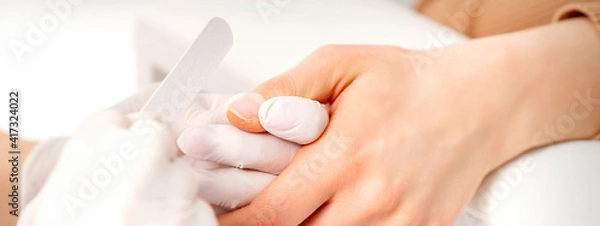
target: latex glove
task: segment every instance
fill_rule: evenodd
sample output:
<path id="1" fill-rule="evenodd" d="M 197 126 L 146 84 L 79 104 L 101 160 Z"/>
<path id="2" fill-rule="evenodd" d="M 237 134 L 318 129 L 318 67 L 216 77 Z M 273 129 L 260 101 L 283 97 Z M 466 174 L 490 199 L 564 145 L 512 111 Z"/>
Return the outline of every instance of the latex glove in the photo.
<path id="1" fill-rule="evenodd" d="M 299 144 L 310 143 L 319 137 L 328 123 L 328 113 L 326 107 L 315 101 L 293 96 L 285 96 L 274 98 L 260 104 L 259 118 L 265 129 L 271 133 L 248 133 L 231 126 L 226 116 L 227 108 L 234 99 L 236 103 L 249 104 L 246 109 L 259 108 L 251 105 L 258 102 L 237 99 L 242 95 L 200 93 L 194 101 L 174 127 L 172 133 L 178 140 L 179 147 L 186 155 L 185 159 L 191 164 L 201 179 L 198 189 L 198 195 L 216 206 L 217 213 L 222 213 L 240 206 L 246 205 L 286 167 L 301 147 Z M 112 107 L 124 113 L 135 112 L 139 110 L 155 90 L 158 84 L 153 84 L 127 99 Z"/>
<path id="2" fill-rule="evenodd" d="M 234 100 L 241 105 L 239 109 L 247 109 L 251 111 L 256 108 L 260 107 L 259 117 L 264 129 L 273 135 L 288 141 L 298 144 L 307 144 L 317 139 L 324 130 L 327 125 L 329 120 L 327 107 L 316 101 L 295 96 L 281 96 L 265 101 L 259 94 L 258 96 L 238 94 L 237 95 L 229 94 L 200 93 L 182 117 L 174 127 L 173 131 L 176 136 L 180 135 L 183 130 L 187 128 L 198 127 L 208 124 L 231 125 L 226 117 L 227 108 Z M 124 114 L 139 112 L 148 99 L 158 87 L 159 83 L 154 83 L 142 89 L 137 93 L 110 107 Z"/>
<path id="3" fill-rule="evenodd" d="M 150 119 L 136 120 L 131 126 L 129 120 L 122 114 L 113 110 L 105 110 L 96 113 L 87 118 L 67 143 L 53 171 L 41 191 L 25 210 L 19 221 L 19 225 L 32 226 L 50 226 L 83 225 L 89 226 L 124 225 L 217 225 L 214 214 L 208 203 L 196 197 L 197 179 L 188 164 L 182 164 L 182 160 L 177 157 L 177 149 L 168 129 L 158 121 Z"/>
<path id="4" fill-rule="evenodd" d="M 181 150 L 187 155 L 195 170 L 199 174 L 202 181 L 199 188 L 199 195 L 211 203 L 224 208 L 217 208 L 218 213 L 226 212 L 231 209 L 247 205 L 286 167 L 301 147 L 299 144 L 305 144 L 313 141 L 319 137 L 328 123 L 328 116 L 327 109 L 318 102 L 303 98 L 288 96 L 274 98 L 263 103 L 258 114 L 263 125 L 271 133 L 250 133 L 244 132 L 230 125 L 226 117 L 227 108 L 232 101 L 238 99 L 239 95 L 234 97 L 221 95 L 201 95 L 187 112 L 184 118 L 176 127 L 181 128 L 188 127 L 178 139 L 178 144 Z"/>

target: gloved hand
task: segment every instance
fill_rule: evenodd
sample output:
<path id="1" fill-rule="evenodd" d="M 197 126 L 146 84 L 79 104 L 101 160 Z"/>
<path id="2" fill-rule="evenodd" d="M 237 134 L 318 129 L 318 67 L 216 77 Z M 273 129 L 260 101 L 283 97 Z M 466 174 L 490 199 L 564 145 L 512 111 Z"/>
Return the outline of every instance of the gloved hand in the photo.
<path id="1" fill-rule="evenodd" d="M 218 94 L 212 94 L 200 93 L 173 128 L 172 135 L 178 139 L 179 148 L 186 154 L 184 159 L 192 165 L 201 180 L 198 190 L 199 196 L 213 205 L 218 214 L 250 203 L 275 177 L 280 172 L 287 166 L 301 146 L 298 144 L 307 144 L 318 138 L 326 127 L 329 119 L 327 109 L 318 102 L 294 96 L 285 96 L 273 98 L 260 104 L 259 119 L 264 128 L 271 133 L 248 133 L 231 126 L 226 115 L 229 104 L 243 95 Z M 155 90 L 158 84 L 154 84 L 144 89 L 133 96 L 112 107 L 124 113 L 135 112 L 140 110 L 143 105 Z M 246 109 L 257 109 L 251 104 L 264 102 L 260 100 L 255 101 L 249 100 L 239 100 L 234 103 L 249 104 Z"/>
<path id="2" fill-rule="evenodd" d="M 20 218 L 19 226 L 55 226 L 78 225 L 94 226 L 121 225 L 217 225 L 214 213 L 206 202 L 196 197 L 197 177 L 188 164 L 182 164 L 182 160 L 177 157 L 178 150 L 167 128 L 157 120 L 152 119 L 145 115 L 131 123 L 122 113 L 112 110 L 105 110 L 96 113 L 87 118 L 66 144 L 56 165 L 40 192 L 26 208 Z"/>
<path id="3" fill-rule="evenodd" d="M 186 155 L 196 172 L 200 174 L 201 182 L 198 191 L 200 196 L 215 205 L 217 214 L 226 212 L 232 209 L 249 204 L 289 163 L 303 144 L 310 143 L 319 137 L 328 123 L 328 113 L 325 107 L 318 102 L 303 98 L 288 96 L 273 98 L 261 104 L 259 115 L 260 120 L 264 128 L 271 133 L 250 133 L 244 132 L 230 125 L 226 115 L 228 105 L 239 96 L 215 95 L 202 94 L 198 97 L 177 126 L 177 130 L 185 128 L 178 139 L 178 146 Z M 244 100 L 242 103 L 253 103 Z"/>
<path id="4" fill-rule="evenodd" d="M 214 205 L 218 213 L 225 212 L 230 209 L 248 204 L 274 177 L 286 167 L 302 144 L 308 143 L 318 138 L 328 123 L 328 115 L 326 109 L 317 102 L 296 97 L 277 97 L 262 104 L 260 115 L 265 128 L 273 134 L 292 142 L 286 141 L 268 134 L 254 134 L 239 131 L 231 126 L 226 117 L 226 108 L 233 99 L 233 95 L 215 94 L 199 94 L 188 110 L 170 132 L 173 137 L 177 138 L 184 130 L 188 129 L 179 139 L 180 148 L 188 154 L 181 159 L 190 163 L 202 179 L 197 189 L 200 197 L 204 198 Z M 123 115 L 139 111 L 158 86 L 158 82 L 145 88 L 134 95 L 118 103 L 110 108 L 119 112 Z"/>

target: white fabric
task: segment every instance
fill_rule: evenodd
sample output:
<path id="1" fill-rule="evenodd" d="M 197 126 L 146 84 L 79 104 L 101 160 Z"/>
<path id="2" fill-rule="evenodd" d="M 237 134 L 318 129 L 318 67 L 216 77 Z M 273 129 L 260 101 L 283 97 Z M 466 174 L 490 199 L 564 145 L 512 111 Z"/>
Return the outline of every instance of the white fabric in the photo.
<path id="1" fill-rule="evenodd" d="M 396 0 L 400 2 L 407 7 L 414 8 L 415 8 L 417 4 L 417 0 Z"/>
<path id="2" fill-rule="evenodd" d="M 475 197 L 470 202 L 456 222 L 454 226 L 505 225 L 525 226 L 534 225 L 556 226 L 569 225 L 600 225 L 600 192 L 600 141 L 576 141 L 558 144 L 532 151 L 513 160 L 488 176 L 478 190 Z"/>

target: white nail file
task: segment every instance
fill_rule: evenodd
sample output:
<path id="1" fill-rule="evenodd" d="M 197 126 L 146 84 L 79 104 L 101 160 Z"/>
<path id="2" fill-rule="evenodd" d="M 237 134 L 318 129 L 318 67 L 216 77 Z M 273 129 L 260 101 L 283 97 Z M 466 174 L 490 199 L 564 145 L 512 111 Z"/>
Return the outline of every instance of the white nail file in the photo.
<path id="1" fill-rule="evenodd" d="M 141 110 L 143 112 L 154 112 L 159 114 L 164 123 L 170 127 L 173 126 L 180 116 L 190 105 L 198 93 L 202 90 L 202 86 L 214 76 L 217 67 L 229 51 L 233 44 L 233 37 L 231 29 L 224 19 L 216 17 L 210 20 L 206 26 L 183 56 L 169 73 Z"/>

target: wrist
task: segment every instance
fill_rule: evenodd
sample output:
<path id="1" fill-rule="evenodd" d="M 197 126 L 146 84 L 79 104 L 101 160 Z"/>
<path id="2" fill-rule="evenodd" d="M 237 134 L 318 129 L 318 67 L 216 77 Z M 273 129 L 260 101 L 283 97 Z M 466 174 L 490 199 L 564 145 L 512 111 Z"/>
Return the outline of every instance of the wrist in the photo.
<path id="1" fill-rule="evenodd" d="M 506 75 L 512 77 L 514 89 L 522 89 L 521 93 L 517 96 L 513 106 L 506 106 L 512 108 L 512 113 L 502 133 L 506 137 L 505 146 L 499 154 L 500 161 L 498 166 L 522 153 L 535 148 L 565 141 L 581 139 L 590 139 L 599 131 L 600 123 L 600 39 L 596 30 L 586 19 L 574 19 L 556 24 L 498 37 L 497 43 L 503 43 L 491 48 L 504 48 L 506 53 L 499 62 L 498 68 L 504 68 Z"/>
<path id="2" fill-rule="evenodd" d="M 453 77 L 448 85 L 461 87 L 468 91 L 468 96 L 459 97 L 471 103 L 464 110 L 470 118 L 463 122 L 478 125 L 481 131 L 472 140 L 480 146 L 473 146 L 479 151 L 488 172 L 529 150 L 554 143 L 578 139 L 589 139 L 599 132 L 600 124 L 600 39 L 598 33 L 592 25 L 584 19 L 574 19 L 555 24 L 514 33 L 473 40 L 459 45 L 443 49 L 441 55 L 431 66 L 438 69 L 437 73 Z M 460 84 L 450 84 L 456 80 Z"/>

